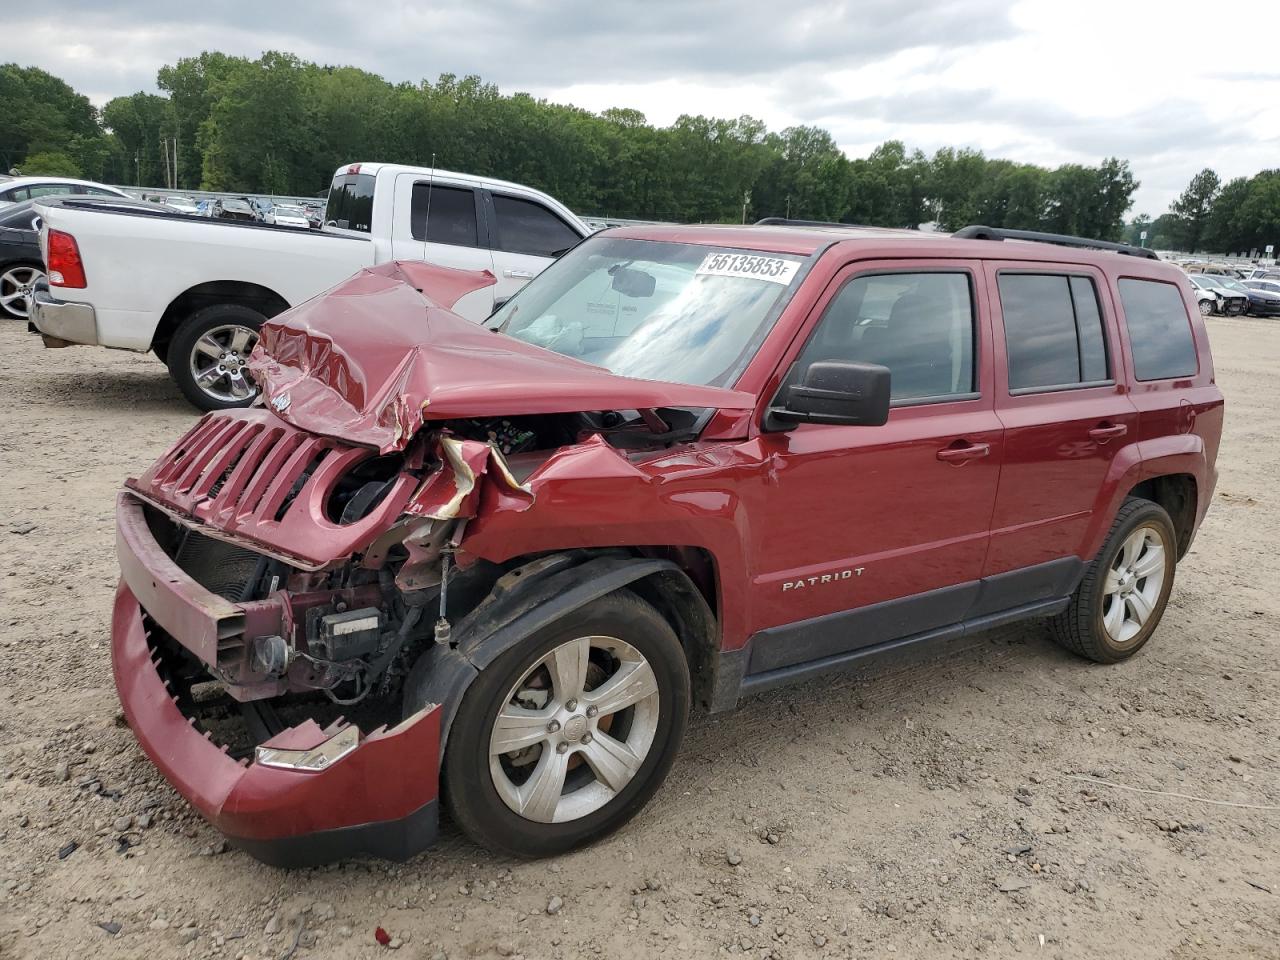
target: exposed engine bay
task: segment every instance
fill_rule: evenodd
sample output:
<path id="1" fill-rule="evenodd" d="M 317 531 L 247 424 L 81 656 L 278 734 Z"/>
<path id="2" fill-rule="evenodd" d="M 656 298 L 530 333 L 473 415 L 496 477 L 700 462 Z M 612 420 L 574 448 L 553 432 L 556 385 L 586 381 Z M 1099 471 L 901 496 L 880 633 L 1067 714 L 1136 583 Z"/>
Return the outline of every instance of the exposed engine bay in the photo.
<path id="1" fill-rule="evenodd" d="M 533 501 L 523 484 L 556 450 L 593 440 L 643 459 L 695 434 L 704 421 L 703 411 L 675 409 L 502 417 L 435 422 L 398 453 L 368 455 L 336 444 L 309 454 L 276 504 L 264 496 L 268 521 L 278 526 L 310 505 L 320 507 L 325 522 L 340 531 L 372 522 L 376 535 L 343 562 L 312 568 L 212 526 L 195 523 L 141 485 L 146 523 L 157 544 L 180 569 L 212 594 L 245 607 L 249 621 L 240 636 L 220 637 L 211 657 L 152 629 L 159 666 L 184 711 L 237 756 L 306 717 L 323 724 L 344 717 L 365 729 L 398 721 L 405 681 L 425 648 L 449 641 L 451 624 L 476 606 L 506 570 L 481 560 L 459 567 L 454 558 L 481 493 L 479 478 L 486 470 L 501 478 L 497 486 L 526 507 Z M 248 441 L 223 467 L 192 512 L 248 486 L 238 472 L 252 466 L 254 443 Z M 196 438 L 170 452 L 176 466 L 206 456 Z M 326 465 L 357 452 L 354 465 L 326 481 Z M 254 630 L 253 611 L 271 610 L 270 631 Z M 239 414 L 250 422 L 266 412 Z M 328 492 L 312 489 L 323 481 Z"/>

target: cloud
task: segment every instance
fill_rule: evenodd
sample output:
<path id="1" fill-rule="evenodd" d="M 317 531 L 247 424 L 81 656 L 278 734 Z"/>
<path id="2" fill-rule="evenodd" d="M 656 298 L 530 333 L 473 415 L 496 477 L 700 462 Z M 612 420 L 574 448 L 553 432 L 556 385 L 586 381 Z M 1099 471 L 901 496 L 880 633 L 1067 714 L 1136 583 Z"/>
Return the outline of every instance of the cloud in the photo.
<path id="1" fill-rule="evenodd" d="M 153 90 L 158 67 L 209 49 L 255 58 L 265 49 L 285 50 L 321 63 L 353 64 L 397 82 L 436 78 L 440 73 L 477 74 L 508 92 L 523 91 L 593 109 L 631 105 L 663 125 L 682 113 L 758 116 L 775 128 L 802 122 L 824 126 L 855 155 L 890 137 L 929 151 L 945 145 L 978 147 L 989 155 L 1037 163 L 1094 162 L 1111 154 L 1129 159 L 1143 185 L 1136 209 L 1157 214 L 1201 167 L 1212 164 L 1225 179 L 1275 164 L 1274 145 L 1280 138 L 1280 72 L 1194 45 L 1186 30 L 1204 11 L 1192 0 L 1072 0 L 950 0 L 795 0 L 765 4 L 748 0 L 617 0 L 494 0 L 463 5 L 425 0 L 360 5 L 336 0 L 210 0 L 198 6 L 151 0 L 52 0 L 24 12 L 24 41 L 9 54 L 60 76 L 98 102 L 139 89 Z M 1280 36 L 1280 8 L 1262 6 L 1250 10 L 1249 34 Z"/>

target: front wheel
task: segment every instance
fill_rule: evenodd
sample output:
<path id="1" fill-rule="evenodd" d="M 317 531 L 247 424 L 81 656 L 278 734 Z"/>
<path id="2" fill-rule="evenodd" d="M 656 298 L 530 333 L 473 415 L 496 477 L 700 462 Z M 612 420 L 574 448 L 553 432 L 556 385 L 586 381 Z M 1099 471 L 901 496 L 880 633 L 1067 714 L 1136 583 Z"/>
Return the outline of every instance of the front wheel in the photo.
<path id="1" fill-rule="evenodd" d="M 611 832 L 635 815 L 657 790 L 672 765 L 687 723 L 690 698 L 688 666 L 678 638 L 655 609 L 624 589 L 595 600 L 510 649 L 485 668 L 465 694 L 451 728 L 443 768 L 444 796 L 455 821 L 475 842 L 521 858 L 559 854 Z"/>
<path id="2" fill-rule="evenodd" d="M 1213 301 L 1201 300 L 1199 303 L 1199 311 L 1201 315 L 1206 317 L 1214 315 L 1215 309 Z"/>
<path id="3" fill-rule="evenodd" d="M 34 264 L 19 263 L 10 265 L 0 270 L 0 315 L 6 316 L 12 319 L 25 320 L 30 317 L 30 298 L 36 282 L 46 277 L 41 267 Z"/>
<path id="4" fill-rule="evenodd" d="M 1168 514 L 1161 506 L 1146 499 L 1130 498 L 1122 505 L 1100 552 L 1090 564 L 1067 609 L 1051 622 L 1056 642 L 1068 649 L 1098 663 L 1115 663 L 1128 658 L 1144 646 L 1158 626 L 1172 590 L 1177 556 L 1176 534 Z"/>
<path id="5" fill-rule="evenodd" d="M 257 342 L 259 329 L 267 317 L 247 305 L 230 303 L 207 306 L 195 312 L 177 329 L 165 350 L 165 359 L 172 377 L 188 400 L 202 411 L 207 411 L 248 406 L 257 396 L 258 388 L 249 375 L 246 365 L 250 353 Z"/>

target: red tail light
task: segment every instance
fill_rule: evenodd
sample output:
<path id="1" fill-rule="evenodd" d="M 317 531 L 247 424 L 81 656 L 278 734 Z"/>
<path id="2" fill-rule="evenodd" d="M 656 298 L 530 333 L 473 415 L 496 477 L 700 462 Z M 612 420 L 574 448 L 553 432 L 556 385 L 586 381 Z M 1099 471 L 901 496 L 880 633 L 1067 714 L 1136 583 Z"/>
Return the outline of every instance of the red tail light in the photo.
<path id="1" fill-rule="evenodd" d="M 47 246 L 47 256 L 48 276 L 50 285 L 72 288 L 83 288 L 87 286 L 83 265 L 75 238 L 70 234 L 50 228 L 48 233 Z"/>

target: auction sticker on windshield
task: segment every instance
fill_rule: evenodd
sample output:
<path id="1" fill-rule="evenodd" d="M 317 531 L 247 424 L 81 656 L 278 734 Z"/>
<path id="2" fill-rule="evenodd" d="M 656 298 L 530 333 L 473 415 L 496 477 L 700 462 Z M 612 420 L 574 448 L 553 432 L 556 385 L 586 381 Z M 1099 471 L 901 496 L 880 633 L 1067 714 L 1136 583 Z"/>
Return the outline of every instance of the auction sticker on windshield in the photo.
<path id="1" fill-rule="evenodd" d="M 782 258 L 748 254 L 728 253 L 710 253 L 702 262 L 694 275 L 722 276 L 772 281 L 785 285 L 790 283 L 800 266 L 800 261 Z"/>

